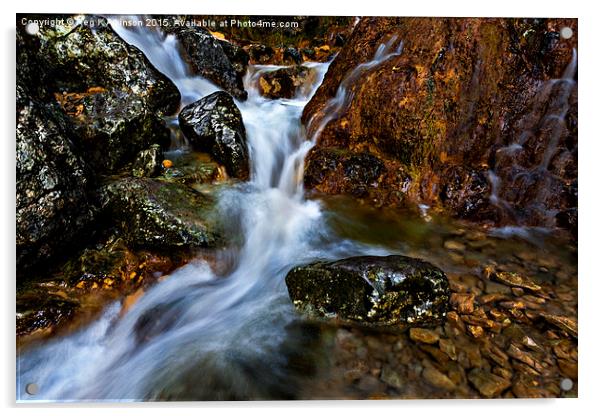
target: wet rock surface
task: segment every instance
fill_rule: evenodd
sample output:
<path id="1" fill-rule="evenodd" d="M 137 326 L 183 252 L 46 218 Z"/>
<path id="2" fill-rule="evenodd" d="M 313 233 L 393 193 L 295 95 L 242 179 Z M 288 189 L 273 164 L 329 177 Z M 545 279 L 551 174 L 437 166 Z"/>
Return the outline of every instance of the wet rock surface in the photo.
<path id="1" fill-rule="evenodd" d="M 214 209 L 214 198 L 198 192 L 187 186 L 174 182 L 169 182 L 147 178 L 125 178 L 106 185 L 101 191 L 102 208 L 106 216 L 113 220 L 121 231 L 127 243 L 135 247 L 175 248 L 180 247 L 213 247 L 219 244 L 220 238 L 218 221 Z"/>
<path id="2" fill-rule="evenodd" d="M 243 100 L 247 99 L 247 93 L 244 89 L 243 82 L 250 56 L 239 46 L 225 40 L 219 39 L 203 28 L 197 27 L 180 28 L 176 27 L 169 27 L 166 31 L 175 35 L 184 50 L 189 64 L 193 72 L 210 80 L 238 99 Z"/>
<path id="3" fill-rule="evenodd" d="M 170 272 L 189 261 L 197 253 L 187 248 L 175 250 L 161 250 L 133 249 L 119 235 L 109 232 L 84 248 L 75 252 L 62 264 L 38 273 L 37 278 L 31 278 L 17 289 L 16 321 L 18 344 L 24 346 L 49 336 L 67 333 L 74 330 L 98 316 L 108 302 L 121 298 L 124 311 L 139 299 L 146 289 Z"/>
<path id="4" fill-rule="evenodd" d="M 577 106 L 576 77 L 572 69 L 573 49 L 577 44 L 577 22 L 570 19 L 502 19 L 392 18 L 366 17 L 361 20 L 329 68 L 323 83 L 304 110 L 303 119 L 311 135 L 325 119 L 332 118 L 321 132 L 317 145 L 306 157 L 305 184 L 308 189 L 331 194 L 350 194 L 365 201 L 390 206 L 402 206 L 408 203 L 427 205 L 455 216 L 480 222 L 574 228 L 576 200 L 571 198 L 571 185 L 576 179 L 577 128 L 574 122 Z M 383 169 L 374 185 L 363 194 L 354 194 L 343 184 L 351 180 L 344 170 L 327 171 L 314 166 L 338 165 L 342 153 L 368 151 L 383 162 Z M 361 71 L 346 92 L 349 100 L 334 117 L 327 103 L 336 95 L 345 78 L 361 64 L 371 60 L 378 46 L 394 38 L 394 46 L 403 41 L 402 52 Z M 569 39 L 559 38 L 559 30 L 565 26 L 572 28 L 573 36 Z"/>
<path id="5" fill-rule="evenodd" d="M 85 16 L 94 26 L 82 24 L 84 16 L 64 16 L 59 25 L 44 25 L 34 34 L 27 33 L 22 24 L 17 25 L 17 251 L 18 274 L 60 258 L 63 250 L 77 244 L 77 239 L 92 225 L 99 207 L 96 192 L 101 176 L 128 167 L 139 152 L 155 144 L 169 146 L 169 132 L 160 116 L 175 112 L 179 105 L 180 95 L 175 85 L 153 67 L 141 51 L 121 40 L 101 16 Z"/>
<path id="6" fill-rule="evenodd" d="M 293 98 L 300 92 L 308 93 L 308 89 L 311 85 L 312 77 L 315 77 L 315 71 L 308 67 L 298 65 L 296 66 L 283 68 L 263 74 L 259 77 L 259 88 L 260 94 L 266 97 L 275 99 L 280 98 Z"/>
<path id="7" fill-rule="evenodd" d="M 37 89 L 41 100 L 56 100 L 72 122 L 75 130 L 74 139 L 83 150 L 82 156 L 90 166 L 101 173 L 114 171 L 132 161 L 138 152 L 157 142 L 164 146 L 169 145 L 169 132 L 160 116 L 174 113 L 179 106 L 180 94 L 173 83 L 153 67 L 141 51 L 125 42 L 111 29 L 106 19 L 98 16 L 84 16 L 88 21 L 94 21 L 95 27 L 81 23 L 83 17 L 74 16 L 70 25 L 68 19 L 63 19 L 64 25 L 44 26 L 34 35 L 29 35 L 18 24 L 20 33 L 17 38 L 18 56 L 23 57 L 19 67 L 30 65 L 40 68 L 42 74 L 37 77 L 29 77 L 28 84 Z"/>
<path id="8" fill-rule="evenodd" d="M 82 94 L 72 93 L 57 94 L 57 99 L 71 118 L 74 125 L 75 133 L 81 147 L 86 149 L 85 158 L 93 169 L 100 173 L 107 173 L 114 172 L 134 160 L 138 152 L 154 144 L 158 144 L 162 147 L 167 148 L 170 142 L 170 133 L 163 120 L 155 113 L 149 110 L 145 101 L 129 93 L 121 92 L 96 91 L 92 90 Z"/>
<path id="9" fill-rule="evenodd" d="M 89 189 L 91 180 L 89 168 L 79 155 L 72 132 L 72 126 L 56 104 L 44 104 L 36 101 L 26 93 L 25 87 L 17 85 L 16 142 L 16 237 L 17 269 L 19 275 L 34 266 L 49 259 L 56 254 L 89 225 L 95 214 Z"/>
<path id="10" fill-rule="evenodd" d="M 18 48 L 23 48 L 28 54 L 44 73 L 47 87 L 50 92 L 83 92 L 92 87 L 101 87 L 106 90 L 114 92 L 118 91 L 139 97 L 147 103 L 149 109 L 166 114 L 173 114 L 179 105 L 180 95 L 174 84 L 153 67 L 141 51 L 122 40 L 111 28 L 105 18 L 99 16 L 85 15 L 86 20 L 94 22 L 94 27 L 80 23 L 84 16 L 64 16 L 64 25 L 45 25 L 34 35 L 26 34 L 22 25 L 18 25 L 23 41 Z"/>
<path id="11" fill-rule="evenodd" d="M 336 318 L 341 321 L 374 326 L 426 325 L 436 323 L 445 317 L 448 307 L 449 294 L 447 280 L 444 273 L 433 265 L 419 260 L 401 256 L 376 257 L 366 256 L 345 259 L 333 262 L 319 262 L 294 268 L 285 276 L 290 297 L 298 310 L 317 317 Z"/>
<path id="12" fill-rule="evenodd" d="M 248 178 L 249 172 L 249 164 L 246 146 L 246 134 L 240 111 L 229 94 L 222 92 L 215 92 L 183 108 L 178 117 L 181 129 L 193 146 L 203 151 L 209 152 L 217 162 L 224 165 L 229 175 L 242 179 Z"/>
<path id="13" fill-rule="evenodd" d="M 155 144 L 146 150 L 139 152 L 132 166 L 132 175 L 135 177 L 152 177 L 156 176 L 160 173 L 163 166 L 163 152 L 160 145 Z"/>

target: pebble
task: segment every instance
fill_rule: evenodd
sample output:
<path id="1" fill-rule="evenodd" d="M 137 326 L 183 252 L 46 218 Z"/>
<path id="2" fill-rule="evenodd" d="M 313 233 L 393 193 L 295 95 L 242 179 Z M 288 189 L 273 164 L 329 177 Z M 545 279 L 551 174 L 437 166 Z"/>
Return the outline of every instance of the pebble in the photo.
<path id="1" fill-rule="evenodd" d="M 540 291 L 541 287 L 526 277 L 513 272 L 496 272 L 491 275 L 492 278 L 497 281 L 505 284 L 511 286 L 518 287 L 531 290 L 532 291 Z"/>
<path id="2" fill-rule="evenodd" d="M 453 391 L 456 386 L 447 376 L 438 370 L 434 368 L 424 368 L 422 375 L 427 382 L 434 387 L 443 389 L 449 391 Z"/>
<path id="3" fill-rule="evenodd" d="M 433 344 L 439 341 L 439 335 L 435 331 L 423 328 L 411 328 L 409 333 L 410 337 L 413 341 L 420 342 L 428 344 Z"/>
<path id="4" fill-rule="evenodd" d="M 565 331 L 571 335 L 576 338 L 578 337 L 578 329 L 576 321 L 573 320 L 567 317 L 556 315 L 544 313 L 540 313 L 540 316 L 550 323 L 554 325 L 560 329 Z"/>
<path id="5" fill-rule="evenodd" d="M 462 314 L 470 314 L 474 312 L 474 305 L 475 295 L 471 293 L 467 294 L 463 293 L 452 293 L 450 299 L 450 303 L 453 308 L 457 311 Z"/>
<path id="6" fill-rule="evenodd" d="M 468 379 L 475 388 L 484 396 L 489 398 L 498 396 L 511 385 L 510 380 L 497 376 L 485 370 L 477 368 L 475 368 L 468 373 Z"/>
<path id="7" fill-rule="evenodd" d="M 403 379 L 394 369 L 389 366 L 384 366 L 381 371 L 380 376 L 380 380 L 386 384 L 392 387 L 399 389 L 403 388 Z"/>
<path id="8" fill-rule="evenodd" d="M 440 339 L 439 342 L 439 347 L 450 359 L 454 361 L 457 360 L 456 348 L 452 340 L 446 339 Z"/>
<path id="9" fill-rule="evenodd" d="M 444 248 L 455 251 L 464 251 L 466 250 L 466 246 L 462 243 L 456 240 L 446 240 L 444 243 Z"/>
<path id="10" fill-rule="evenodd" d="M 483 328 L 479 326 L 469 325 L 468 326 L 468 330 L 471 335 L 475 338 L 480 338 L 484 336 L 484 332 Z"/>

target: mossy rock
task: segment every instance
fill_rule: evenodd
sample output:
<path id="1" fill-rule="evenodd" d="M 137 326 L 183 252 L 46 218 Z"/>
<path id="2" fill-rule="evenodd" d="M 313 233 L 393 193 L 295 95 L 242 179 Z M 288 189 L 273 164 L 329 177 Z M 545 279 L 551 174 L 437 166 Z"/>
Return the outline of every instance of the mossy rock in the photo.
<path id="1" fill-rule="evenodd" d="M 183 184 L 147 178 L 124 178 L 108 184 L 100 190 L 103 212 L 120 230 L 127 243 L 135 247 L 175 248 L 184 247 L 215 247 L 222 241 L 218 216 L 214 209 L 215 201 L 212 196 L 202 194 Z"/>
<path id="2" fill-rule="evenodd" d="M 397 327 L 437 324 L 445 317 L 449 307 L 449 286 L 445 273 L 433 265 L 418 259 L 396 255 L 382 257 L 376 256 L 359 256 L 332 262 L 318 262 L 293 268 L 286 276 L 286 282 L 290 296 L 296 308 L 312 317 L 325 318 L 334 318 L 344 323 L 359 324 L 374 327 Z"/>

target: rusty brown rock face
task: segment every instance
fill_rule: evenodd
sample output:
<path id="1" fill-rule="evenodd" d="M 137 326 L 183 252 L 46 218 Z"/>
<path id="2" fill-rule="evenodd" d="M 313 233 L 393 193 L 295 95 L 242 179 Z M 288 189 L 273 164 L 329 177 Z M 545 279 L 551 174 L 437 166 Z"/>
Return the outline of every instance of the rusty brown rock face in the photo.
<path id="1" fill-rule="evenodd" d="M 577 89 L 573 51 L 577 46 L 577 21 L 573 19 L 391 18 L 370 17 L 361 19 L 348 41 L 331 65 L 322 85 L 304 110 L 303 120 L 311 137 L 328 115 L 328 103 L 344 80 L 358 65 L 371 60 L 380 45 L 395 36 L 404 43 L 402 52 L 362 71 L 348 86 L 349 101 L 321 132 L 315 147 L 307 156 L 305 182 L 307 188 L 330 194 L 345 193 L 383 205 L 425 204 L 458 217 L 498 224 L 508 224 L 576 227 L 577 149 Z M 361 193 L 349 185 L 344 164 L 356 155 L 378 159 L 378 175 L 362 185 Z M 572 36 L 565 40 L 559 35 L 563 27 L 572 28 Z"/>

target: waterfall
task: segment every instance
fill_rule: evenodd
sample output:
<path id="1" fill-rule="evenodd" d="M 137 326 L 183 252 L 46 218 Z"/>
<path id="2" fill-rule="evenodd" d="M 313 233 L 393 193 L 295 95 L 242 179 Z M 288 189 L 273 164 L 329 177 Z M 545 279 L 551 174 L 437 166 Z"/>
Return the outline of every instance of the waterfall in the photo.
<path id="1" fill-rule="evenodd" d="M 550 165 L 563 138 L 568 134 L 565 121 L 570 105 L 569 100 L 576 83 L 574 79 L 577 67 L 577 51 L 573 49 L 571 59 L 564 71 L 561 78 L 553 79 L 544 82 L 535 96 L 533 109 L 519 121 L 518 128 L 520 132 L 512 142 L 498 149 L 496 155 L 496 163 L 487 176 L 492 189 L 489 198 L 492 205 L 496 206 L 505 220 L 511 224 L 493 231 L 492 235 L 507 236 L 518 236 L 532 241 L 530 231 L 541 233 L 547 232 L 545 228 L 554 227 L 557 210 L 546 208 L 546 200 L 558 197 L 551 194 L 552 181 L 557 179 L 550 170 Z M 541 152 L 541 160 L 531 166 L 521 166 L 520 157 L 529 141 L 535 140 L 540 132 L 544 132 L 547 139 Z M 503 198 L 503 190 L 515 188 L 526 189 L 533 186 L 537 190 L 527 204 L 522 204 L 519 210 L 514 207 L 511 202 Z M 526 227 L 519 211 L 524 211 L 526 208 L 535 210 L 541 214 L 544 223 L 542 227 Z M 502 167 L 501 158 L 509 160 L 512 169 L 508 172 L 501 172 Z"/>
<path id="2" fill-rule="evenodd" d="M 384 249 L 336 238 L 326 225 L 320 203 L 303 198 L 302 181 L 303 159 L 327 123 L 337 117 L 351 98 L 350 87 L 362 72 L 402 52 L 394 37 L 377 49 L 373 59 L 352 69 L 326 107 L 326 116 L 307 141 L 300 119 L 302 110 L 322 81 L 329 63 L 306 64 L 316 70 L 317 76 L 310 93 L 289 99 L 268 100 L 257 92 L 256 79 L 263 72 L 278 69 L 272 66 L 250 66 L 244 82 L 249 95 L 245 102 L 238 102 L 246 129 L 252 171 L 250 182 L 231 187 L 220 194 L 220 213 L 226 217 L 243 237 L 235 268 L 228 276 L 217 277 L 205 262 L 199 260 L 191 262 L 148 290 L 127 312 L 122 313 L 120 301 L 109 305 L 96 321 L 72 334 L 56 338 L 20 353 L 17 359 L 17 394 L 19 400 L 126 400 L 274 398 L 292 397 L 295 387 L 282 344 L 291 343 L 298 349 L 304 348 L 290 328 L 298 319 L 286 292 L 284 277 L 292 266 L 319 259 L 335 259 L 360 254 L 387 255 Z M 139 27 L 126 29 L 113 21 L 113 27 L 123 39 L 141 49 L 151 62 L 175 83 L 182 95 L 183 105 L 219 89 L 209 81 L 190 74 L 175 38 L 152 28 Z M 27 383 L 37 383 L 40 391 L 35 397 L 24 393 Z"/>

